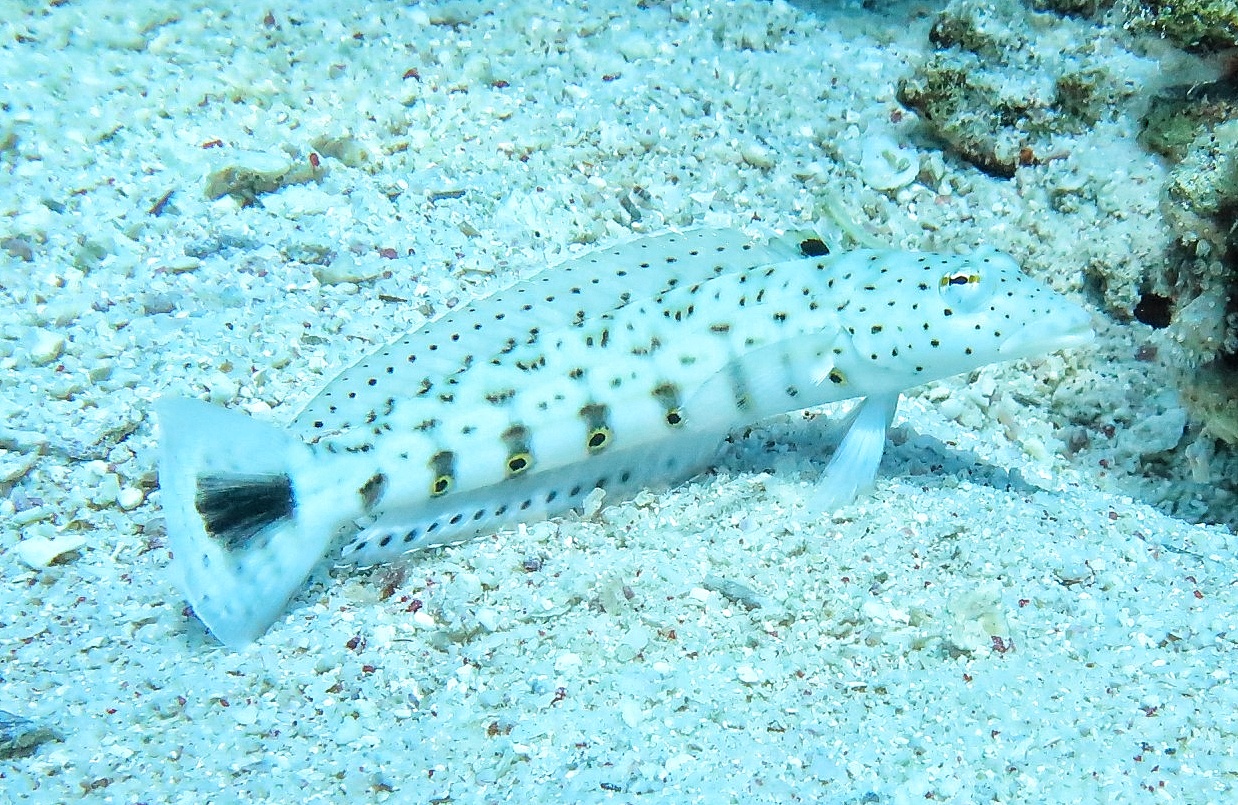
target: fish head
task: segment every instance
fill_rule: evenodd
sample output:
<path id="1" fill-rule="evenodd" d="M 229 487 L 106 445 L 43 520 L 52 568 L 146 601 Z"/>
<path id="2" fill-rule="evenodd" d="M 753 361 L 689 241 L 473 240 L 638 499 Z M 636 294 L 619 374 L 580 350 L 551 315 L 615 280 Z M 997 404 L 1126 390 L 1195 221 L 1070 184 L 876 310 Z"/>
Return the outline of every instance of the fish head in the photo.
<path id="1" fill-rule="evenodd" d="M 843 357 L 856 378 L 872 377 L 870 392 L 888 391 L 973 370 L 986 364 L 1035 356 L 1089 343 L 1093 337 L 1090 313 L 1080 305 L 1023 272 L 1011 257 L 993 249 L 965 256 L 940 254 L 872 251 L 865 255 L 865 263 L 852 265 L 850 291 L 855 297 L 840 313 L 847 343 Z"/>

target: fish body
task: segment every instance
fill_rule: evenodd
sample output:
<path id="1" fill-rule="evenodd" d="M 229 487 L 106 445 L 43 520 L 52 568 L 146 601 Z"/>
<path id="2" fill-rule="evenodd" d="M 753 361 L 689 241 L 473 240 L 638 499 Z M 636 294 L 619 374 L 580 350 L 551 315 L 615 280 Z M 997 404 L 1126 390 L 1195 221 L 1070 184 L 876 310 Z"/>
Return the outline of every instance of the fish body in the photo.
<path id="1" fill-rule="evenodd" d="M 900 391 L 980 366 L 1086 342 L 1090 334 L 1086 311 L 1021 273 L 1012 259 L 995 251 L 963 256 L 866 249 L 818 256 L 815 240 L 756 242 L 730 230 L 702 229 L 647 238 L 580 257 L 416 329 L 344 371 L 310 402 L 286 431 L 190 399 L 160 401 L 160 481 L 180 586 L 201 620 L 227 645 L 243 645 L 263 633 L 324 557 L 365 565 L 578 507 L 596 487 L 618 497 L 650 485 L 678 482 L 707 467 L 728 431 L 773 415 L 854 397 L 865 397 L 826 474 L 827 506 L 847 499 L 873 478 Z"/>

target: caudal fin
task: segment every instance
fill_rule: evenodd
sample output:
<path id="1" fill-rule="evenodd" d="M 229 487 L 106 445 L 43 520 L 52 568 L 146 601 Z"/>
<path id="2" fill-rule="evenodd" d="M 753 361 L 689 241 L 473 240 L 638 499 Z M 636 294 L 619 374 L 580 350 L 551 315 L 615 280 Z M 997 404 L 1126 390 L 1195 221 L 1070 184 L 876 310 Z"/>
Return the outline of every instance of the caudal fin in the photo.
<path id="1" fill-rule="evenodd" d="M 310 465 L 311 449 L 279 428 L 241 414 L 194 400 L 173 398 L 160 400 L 155 409 L 160 428 L 159 479 L 175 579 L 197 616 L 220 641 L 233 648 L 253 642 L 282 613 L 291 597 L 300 589 L 330 543 L 334 522 L 308 522 L 307 506 L 299 505 L 297 475 Z"/>

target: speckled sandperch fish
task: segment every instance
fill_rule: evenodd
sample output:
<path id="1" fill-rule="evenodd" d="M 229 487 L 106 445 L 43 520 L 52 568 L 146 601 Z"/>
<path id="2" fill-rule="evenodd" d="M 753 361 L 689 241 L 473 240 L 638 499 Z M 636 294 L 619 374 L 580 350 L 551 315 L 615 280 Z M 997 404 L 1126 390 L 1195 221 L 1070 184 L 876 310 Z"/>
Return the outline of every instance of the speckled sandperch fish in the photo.
<path id="1" fill-rule="evenodd" d="M 849 398 L 863 397 L 823 478 L 829 501 L 847 500 L 874 478 L 901 390 L 988 364 L 1082 344 L 1092 336 L 1087 311 L 1020 272 L 1013 259 L 992 250 L 969 256 L 866 249 L 827 254 L 817 239 L 790 237 L 763 243 L 732 230 L 698 229 L 639 239 L 570 260 L 417 328 L 341 373 L 285 429 L 191 399 L 163 399 L 156 405 L 161 434 L 159 475 L 174 570 L 195 613 L 223 644 L 242 647 L 265 632 L 321 561 L 372 565 L 413 550 L 450 543 L 579 506 L 595 487 L 618 497 L 649 485 L 679 481 L 707 467 L 728 431 L 769 416 Z"/>

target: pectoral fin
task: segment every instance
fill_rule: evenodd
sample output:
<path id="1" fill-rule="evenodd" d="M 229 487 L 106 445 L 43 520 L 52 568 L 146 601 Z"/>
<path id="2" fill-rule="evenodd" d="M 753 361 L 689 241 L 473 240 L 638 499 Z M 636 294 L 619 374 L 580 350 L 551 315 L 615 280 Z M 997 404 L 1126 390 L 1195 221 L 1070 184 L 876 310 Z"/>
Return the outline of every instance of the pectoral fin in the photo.
<path id="1" fill-rule="evenodd" d="M 898 392 L 868 396 L 848 415 L 847 430 L 819 482 L 817 490 L 808 503 L 809 510 L 815 512 L 829 512 L 854 500 L 858 494 L 872 485 L 883 454 L 887 431 L 893 419 L 899 399 Z"/>

